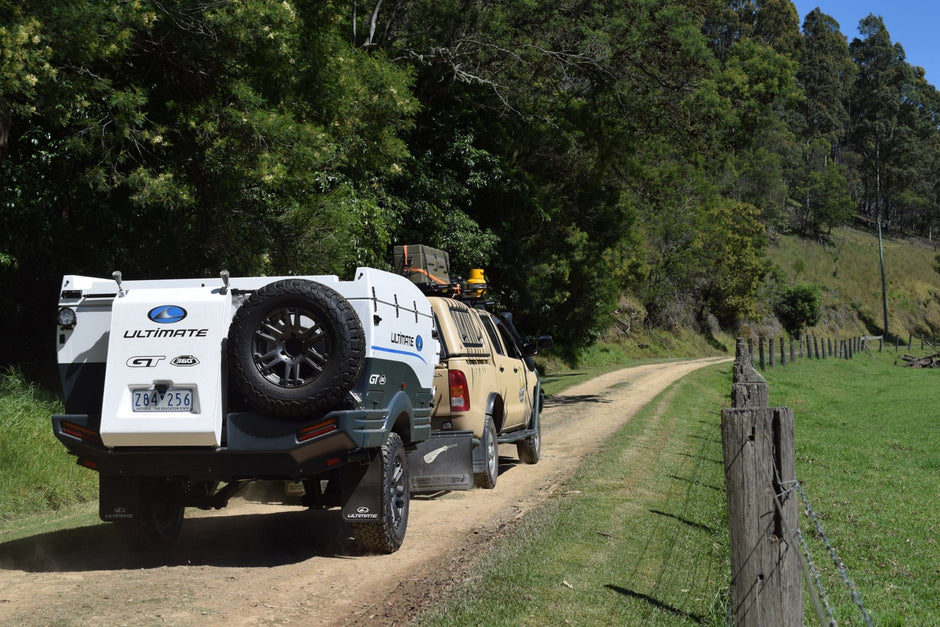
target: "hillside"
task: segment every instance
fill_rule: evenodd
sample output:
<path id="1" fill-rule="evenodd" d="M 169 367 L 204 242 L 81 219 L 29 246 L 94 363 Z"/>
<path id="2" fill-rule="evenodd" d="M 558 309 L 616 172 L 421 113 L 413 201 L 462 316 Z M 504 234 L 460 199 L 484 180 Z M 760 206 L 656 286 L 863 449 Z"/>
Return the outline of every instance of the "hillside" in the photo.
<path id="1" fill-rule="evenodd" d="M 823 287 L 823 312 L 821 322 L 811 331 L 820 334 L 842 335 L 883 334 L 883 313 L 877 236 L 870 233 L 846 227 L 833 230 L 830 242 L 824 244 L 794 236 L 783 236 L 773 241 L 767 255 L 790 283 L 805 282 L 815 283 Z M 905 239 L 885 237 L 884 242 L 885 269 L 887 289 L 889 333 L 906 341 L 908 335 L 934 337 L 940 336 L 940 274 L 936 269 L 937 244 L 923 239 Z"/>

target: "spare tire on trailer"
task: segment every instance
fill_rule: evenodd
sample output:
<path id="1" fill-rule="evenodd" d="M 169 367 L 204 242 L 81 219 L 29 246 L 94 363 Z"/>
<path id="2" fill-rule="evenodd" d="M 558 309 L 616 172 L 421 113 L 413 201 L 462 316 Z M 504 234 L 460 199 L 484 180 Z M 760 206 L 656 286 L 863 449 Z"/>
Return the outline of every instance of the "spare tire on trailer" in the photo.
<path id="1" fill-rule="evenodd" d="M 240 390 L 260 411 L 281 416 L 296 416 L 323 412 L 335 406 L 353 386 L 361 371 L 365 353 L 365 335 L 360 321 L 349 302 L 335 290 L 325 285 L 305 279 L 285 279 L 268 284 L 251 294 L 237 312 L 229 329 L 228 349 L 231 372 Z"/>

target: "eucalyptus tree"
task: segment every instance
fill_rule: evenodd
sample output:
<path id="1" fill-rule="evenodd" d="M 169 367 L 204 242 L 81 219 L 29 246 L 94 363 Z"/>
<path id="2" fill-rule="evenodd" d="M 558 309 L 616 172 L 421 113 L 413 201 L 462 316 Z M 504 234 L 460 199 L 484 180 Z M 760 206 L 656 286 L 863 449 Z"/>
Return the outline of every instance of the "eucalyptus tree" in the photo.
<path id="1" fill-rule="evenodd" d="M 905 54 L 901 45 L 892 41 L 882 18 L 871 14 L 860 21 L 859 30 L 862 37 L 853 39 L 849 46 L 857 71 L 851 95 L 850 113 L 852 126 L 851 135 L 852 146 L 862 157 L 861 170 L 864 185 L 860 211 L 880 224 L 890 226 L 897 218 L 892 196 L 898 191 L 892 165 L 899 155 L 900 142 L 901 110 L 912 80 L 912 70 L 905 60 Z"/>
<path id="2" fill-rule="evenodd" d="M 850 56 L 846 38 L 841 32 L 838 22 L 816 8 L 808 14 L 803 25 L 803 37 L 798 55 L 799 65 L 797 79 L 805 95 L 798 108 L 793 124 L 801 141 L 801 156 L 798 167 L 794 168 L 793 200 L 796 207 L 797 229 L 801 234 L 819 237 L 823 230 L 846 222 L 854 214 L 854 205 L 849 190 L 849 171 L 839 158 L 845 155 L 850 116 L 846 107 L 855 77 L 855 66 Z"/>

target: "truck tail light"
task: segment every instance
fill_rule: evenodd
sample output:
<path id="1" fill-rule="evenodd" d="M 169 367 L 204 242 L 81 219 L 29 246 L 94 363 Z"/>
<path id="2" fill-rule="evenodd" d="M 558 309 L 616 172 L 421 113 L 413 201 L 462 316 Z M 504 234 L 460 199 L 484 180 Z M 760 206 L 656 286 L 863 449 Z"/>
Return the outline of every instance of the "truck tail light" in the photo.
<path id="1" fill-rule="evenodd" d="M 450 410 L 453 412 L 465 412 L 470 410 L 470 405 L 469 388 L 465 374 L 459 370 L 448 370 L 449 386 Z"/>

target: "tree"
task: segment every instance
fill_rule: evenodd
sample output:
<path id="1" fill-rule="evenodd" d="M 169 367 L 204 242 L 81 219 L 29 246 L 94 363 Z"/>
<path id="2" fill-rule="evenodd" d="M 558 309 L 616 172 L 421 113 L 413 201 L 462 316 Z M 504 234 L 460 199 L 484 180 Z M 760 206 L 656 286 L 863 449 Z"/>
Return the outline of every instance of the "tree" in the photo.
<path id="1" fill-rule="evenodd" d="M 894 192 L 891 171 L 893 162 L 897 155 L 901 107 L 912 76 L 910 65 L 906 64 L 903 47 L 893 43 L 881 17 L 870 15 L 860 21 L 859 29 L 864 39 L 852 39 L 850 50 L 858 71 L 852 91 L 851 109 L 852 125 L 852 145 L 863 157 L 862 168 L 864 191 L 862 211 L 887 227 L 895 217 L 894 206 L 890 199 Z"/>
<path id="2" fill-rule="evenodd" d="M 17 56 L 0 56 L 0 125 L 7 140 L 0 175 L 4 232 L 0 236 L 4 283 L 18 297 L 11 315 L 27 324 L 46 308 L 62 273 L 105 274 L 120 267 L 128 278 L 214 274 L 225 267 L 234 273 L 344 272 L 357 264 L 384 261 L 391 226 L 385 207 L 389 187 L 409 153 L 400 135 L 411 125 L 416 109 L 410 72 L 379 53 L 352 48 L 337 19 L 346 3 L 261 0 L 253 3 L 140 2 L 116 4 L 101 0 L 79 3 L 38 0 L 27 5 L 0 3 L 4 23 L 0 40 L 14 42 Z"/>
<path id="3" fill-rule="evenodd" d="M 822 292 L 818 285 L 809 283 L 801 283 L 783 288 L 774 306 L 774 311 L 787 333 L 792 336 L 800 336 L 807 327 L 812 327 L 819 322 L 821 315 Z"/>

